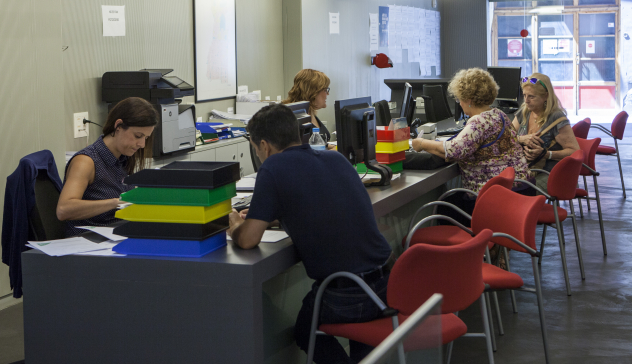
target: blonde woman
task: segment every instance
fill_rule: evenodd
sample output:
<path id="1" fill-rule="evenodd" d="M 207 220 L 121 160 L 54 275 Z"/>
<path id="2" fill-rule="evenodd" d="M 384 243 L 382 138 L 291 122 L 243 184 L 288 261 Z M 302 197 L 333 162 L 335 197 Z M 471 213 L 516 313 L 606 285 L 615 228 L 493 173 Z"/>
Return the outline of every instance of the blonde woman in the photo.
<path id="1" fill-rule="evenodd" d="M 524 97 L 524 103 L 518 111 L 512 123 L 519 136 L 518 140 L 523 146 L 528 160 L 535 168 L 540 167 L 549 172 L 558 161 L 578 150 L 579 146 L 573 133 L 565 111 L 562 107 L 548 76 L 539 73 L 535 73 L 522 79 L 521 85 Z M 546 192 L 548 177 L 547 173 L 539 173 L 536 177 L 536 185 Z M 552 124 L 561 119 L 558 123 L 544 134 L 541 133 Z"/>
<path id="2" fill-rule="evenodd" d="M 305 101 L 309 101 L 310 105 L 307 113 L 312 116 L 312 124 L 316 127 L 320 129 L 320 133 L 326 143 L 331 137 L 329 132 L 325 126 L 317 116 L 317 111 L 326 107 L 327 98 L 330 90 L 330 79 L 322 72 L 311 69 L 303 69 L 297 73 L 294 79 L 294 85 L 288 94 L 288 98 L 282 101 L 283 104 Z M 334 145 L 328 144 L 327 149 L 335 149 Z"/>

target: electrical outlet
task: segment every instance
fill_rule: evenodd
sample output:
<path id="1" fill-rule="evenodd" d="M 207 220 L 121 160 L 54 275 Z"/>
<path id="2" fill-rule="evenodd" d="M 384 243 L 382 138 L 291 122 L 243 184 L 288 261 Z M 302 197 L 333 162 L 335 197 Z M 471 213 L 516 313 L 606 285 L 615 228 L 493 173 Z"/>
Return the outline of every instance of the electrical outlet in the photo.
<path id="1" fill-rule="evenodd" d="M 89 119 L 88 112 L 82 112 L 80 113 L 74 113 L 73 123 L 74 127 L 74 138 L 76 138 L 87 137 L 89 132 L 88 129 L 88 124 L 83 124 L 83 119 Z"/>

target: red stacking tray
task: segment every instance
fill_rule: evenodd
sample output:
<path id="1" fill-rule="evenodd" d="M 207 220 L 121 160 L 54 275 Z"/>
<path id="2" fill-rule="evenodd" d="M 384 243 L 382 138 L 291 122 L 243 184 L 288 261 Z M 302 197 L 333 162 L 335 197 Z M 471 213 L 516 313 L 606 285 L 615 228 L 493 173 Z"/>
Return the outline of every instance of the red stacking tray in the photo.
<path id="1" fill-rule="evenodd" d="M 377 132 L 377 142 L 397 142 L 410 139 L 410 128 L 408 127 L 400 129 L 394 130 L 385 130 L 388 128 L 385 126 L 376 126 Z"/>
<path id="2" fill-rule="evenodd" d="M 405 160 L 405 151 L 395 153 L 391 154 L 387 153 L 376 153 L 376 158 L 379 164 L 392 164 L 401 161 Z"/>

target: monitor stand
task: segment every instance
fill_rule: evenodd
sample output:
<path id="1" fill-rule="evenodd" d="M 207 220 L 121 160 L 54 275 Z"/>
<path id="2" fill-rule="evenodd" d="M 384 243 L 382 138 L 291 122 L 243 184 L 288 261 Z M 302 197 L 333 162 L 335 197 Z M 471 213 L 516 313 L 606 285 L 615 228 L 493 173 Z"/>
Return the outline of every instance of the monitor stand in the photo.
<path id="1" fill-rule="evenodd" d="M 373 182 L 366 185 L 368 186 L 389 186 L 393 175 L 392 170 L 388 166 L 380 164 L 375 160 L 368 161 L 368 163 L 365 159 L 365 164 L 368 170 L 376 171 L 380 176 L 380 180 L 377 182 Z M 366 154 L 365 157 L 369 157 Z"/>

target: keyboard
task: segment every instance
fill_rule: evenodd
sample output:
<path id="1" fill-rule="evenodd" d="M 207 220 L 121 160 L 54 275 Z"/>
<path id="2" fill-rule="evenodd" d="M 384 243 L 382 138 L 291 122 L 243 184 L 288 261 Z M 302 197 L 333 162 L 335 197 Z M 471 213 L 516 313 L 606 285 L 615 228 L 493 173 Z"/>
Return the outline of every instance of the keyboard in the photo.
<path id="1" fill-rule="evenodd" d="M 249 207 L 252 198 L 252 194 L 241 199 L 232 205 L 233 208 L 238 211 L 241 211 Z"/>
<path id="2" fill-rule="evenodd" d="M 458 133 L 463 130 L 463 127 L 455 127 L 447 129 L 440 131 L 438 131 L 437 134 L 438 136 L 453 135 Z"/>

